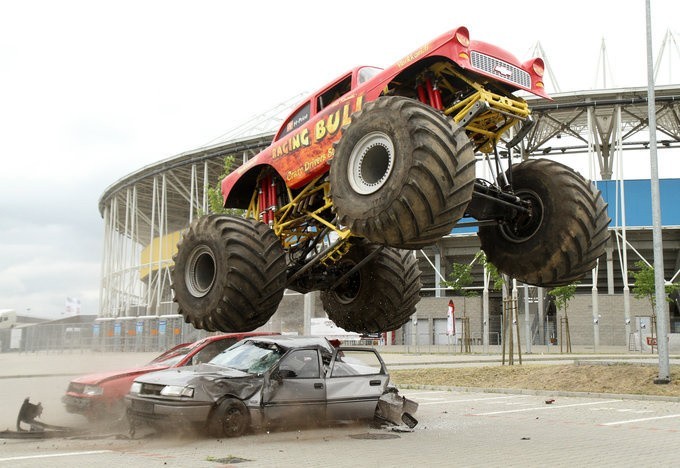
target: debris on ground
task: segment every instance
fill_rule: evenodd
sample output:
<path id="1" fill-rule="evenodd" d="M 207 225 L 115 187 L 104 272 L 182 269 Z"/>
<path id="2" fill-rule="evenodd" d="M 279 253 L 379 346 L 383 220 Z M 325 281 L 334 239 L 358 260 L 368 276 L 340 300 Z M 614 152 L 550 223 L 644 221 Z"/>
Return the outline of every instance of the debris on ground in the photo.
<path id="1" fill-rule="evenodd" d="M 0 432 L 0 438 L 9 439 L 37 439 L 72 436 L 81 433 L 78 429 L 61 426 L 48 424 L 37 420 L 41 415 L 43 409 L 41 403 L 34 404 L 30 402 L 30 397 L 26 397 L 20 409 L 17 417 L 16 426 L 16 431 L 6 430 Z M 30 426 L 28 429 L 23 429 L 22 424 Z"/>
<path id="2" fill-rule="evenodd" d="M 409 429 L 413 429 L 419 422 L 412 416 L 417 410 L 419 404 L 398 394 L 398 390 L 394 387 L 389 387 L 378 400 L 378 405 L 376 411 L 376 415 L 377 419 L 386 421 L 397 426 L 405 424 Z"/>

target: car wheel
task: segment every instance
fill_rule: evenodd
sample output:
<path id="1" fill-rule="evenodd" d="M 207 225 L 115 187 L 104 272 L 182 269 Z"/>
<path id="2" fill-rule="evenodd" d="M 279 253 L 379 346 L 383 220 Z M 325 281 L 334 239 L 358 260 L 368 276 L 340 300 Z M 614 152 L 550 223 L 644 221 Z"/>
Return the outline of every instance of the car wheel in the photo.
<path id="1" fill-rule="evenodd" d="M 249 418 L 248 409 L 242 401 L 234 398 L 227 398 L 220 403 L 213 411 L 209 419 L 208 426 L 208 433 L 214 437 L 236 437 L 240 436 L 246 431 L 249 426 Z"/>
<path id="2" fill-rule="evenodd" d="M 415 249 L 431 244 L 448 233 L 463 215 L 472 195 L 475 176 L 475 162 L 473 148 L 462 127 L 434 109 L 415 100 L 399 96 L 380 98 L 365 105 L 363 109 L 355 113 L 336 145 L 329 176 L 332 199 L 341 225 L 348 226 L 353 234 L 367 239 L 372 242 L 398 248 Z"/>

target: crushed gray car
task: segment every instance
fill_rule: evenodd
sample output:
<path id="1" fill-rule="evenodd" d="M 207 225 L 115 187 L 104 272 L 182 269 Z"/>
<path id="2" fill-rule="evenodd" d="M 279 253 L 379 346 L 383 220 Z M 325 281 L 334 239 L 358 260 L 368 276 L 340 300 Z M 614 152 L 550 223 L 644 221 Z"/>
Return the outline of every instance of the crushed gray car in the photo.
<path id="1" fill-rule="evenodd" d="M 371 348 L 335 348 L 323 337 L 266 336 L 245 339 L 221 353 L 208 363 L 146 374 L 135 380 L 126 399 L 127 413 L 132 433 L 140 425 L 145 424 L 160 428 L 192 425 L 205 428 L 212 436 L 239 436 L 251 427 L 257 428 L 277 424 L 313 424 L 322 421 L 383 419 L 393 424 L 413 426 L 417 423 L 411 414 L 418 408 L 416 403 L 397 395 L 395 387 L 388 387 L 389 378 L 384 362 L 377 351 Z"/>

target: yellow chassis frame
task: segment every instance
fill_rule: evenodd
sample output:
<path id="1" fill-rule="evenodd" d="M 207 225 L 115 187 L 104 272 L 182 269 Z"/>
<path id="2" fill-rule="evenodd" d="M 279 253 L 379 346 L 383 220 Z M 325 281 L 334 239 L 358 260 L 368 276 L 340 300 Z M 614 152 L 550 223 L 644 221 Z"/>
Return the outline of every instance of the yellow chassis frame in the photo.
<path id="1" fill-rule="evenodd" d="M 288 203 L 278 208 L 274 214 L 274 220 L 271 226 L 275 233 L 281 240 L 285 250 L 301 242 L 315 239 L 321 229 L 328 228 L 329 234 L 325 240 L 326 246 L 332 246 L 320 261 L 324 264 L 336 262 L 349 250 L 350 245 L 348 241 L 351 234 L 349 228 L 342 228 L 326 220 L 322 214 L 330 213 L 333 204 L 330 194 L 330 185 L 323 175 L 318 177 L 302 189 L 295 197 L 290 189 L 286 187 Z M 247 216 L 258 219 L 263 211 L 259 205 L 257 190 L 253 195 L 247 211 Z M 314 203 L 315 209 L 309 209 L 309 201 L 318 196 L 322 197 L 323 202 L 321 206 Z M 330 233 L 335 233 L 335 239 L 331 240 Z M 318 247 L 324 247 L 323 243 Z"/>
<path id="2" fill-rule="evenodd" d="M 502 137 L 508 130 L 519 122 L 527 119 L 531 112 L 527 103 L 522 98 L 503 96 L 485 89 L 481 84 L 471 80 L 450 64 L 438 63 L 433 68 L 440 85 L 455 93 L 456 89 L 446 80 L 446 75 L 450 75 L 463 81 L 476 91 L 444 110 L 444 114 L 450 116 L 458 123 L 463 122 L 471 113 L 475 116 L 465 123 L 466 130 L 477 150 L 483 153 L 491 153 Z M 476 105 L 482 110 L 475 115 L 474 110 Z"/>

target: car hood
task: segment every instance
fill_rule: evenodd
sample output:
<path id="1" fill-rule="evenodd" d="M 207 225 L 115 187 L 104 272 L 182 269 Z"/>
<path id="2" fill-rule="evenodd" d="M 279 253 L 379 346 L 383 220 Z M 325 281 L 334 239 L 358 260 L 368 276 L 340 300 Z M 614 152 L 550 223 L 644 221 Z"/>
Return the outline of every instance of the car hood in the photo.
<path id="1" fill-rule="evenodd" d="M 85 375 L 72 380 L 71 382 L 79 383 L 89 385 L 99 385 L 112 380 L 129 377 L 131 378 L 137 375 L 164 370 L 164 369 L 168 369 L 168 366 L 163 364 L 158 364 L 154 365 L 142 366 L 135 368 L 97 373 Z"/>
<path id="2" fill-rule="evenodd" d="M 195 387 L 195 399 L 217 401 L 228 394 L 242 399 L 249 398 L 261 389 L 264 377 L 250 374 L 235 369 L 222 367 L 205 363 L 198 365 L 149 373 L 134 380 L 143 384 L 189 386 Z"/>

